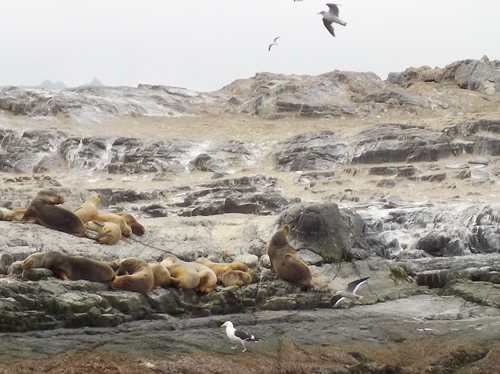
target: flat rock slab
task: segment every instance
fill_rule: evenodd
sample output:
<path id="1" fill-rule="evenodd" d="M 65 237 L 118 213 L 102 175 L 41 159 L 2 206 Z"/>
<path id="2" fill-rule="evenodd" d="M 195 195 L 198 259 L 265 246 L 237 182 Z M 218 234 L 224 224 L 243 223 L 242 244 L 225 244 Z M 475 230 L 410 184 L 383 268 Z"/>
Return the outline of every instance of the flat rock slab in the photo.
<path id="1" fill-rule="evenodd" d="M 89 348 L 112 352 L 152 352 L 168 354 L 199 351 L 228 353 L 232 344 L 219 326 L 227 319 L 231 319 L 236 327 L 245 328 L 263 340 L 257 343 L 247 343 L 248 349 L 254 351 L 277 351 L 281 343 L 292 343 L 303 348 L 318 346 L 364 344 L 379 346 L 394 342 L 440 337 L 448 339 L 480 340 L 485 341 L 497 338 L 500 330 L 500 311 L 496 308 L 481 306 L 467 302 L 458 297 L 444 297 L 431 294 L 427 294 L 375 304 L 357 306 L 347 309 L 320 309 L 312 311 L 265 311 L 225 316 L 181 319 L 158 313 L 157 320 L 129 322 L 116 327 L 104 328 L 62 329 L 32 332 L 0 334 L 0 355 L 22 358 L 41 358 L 65 352 Z"/>

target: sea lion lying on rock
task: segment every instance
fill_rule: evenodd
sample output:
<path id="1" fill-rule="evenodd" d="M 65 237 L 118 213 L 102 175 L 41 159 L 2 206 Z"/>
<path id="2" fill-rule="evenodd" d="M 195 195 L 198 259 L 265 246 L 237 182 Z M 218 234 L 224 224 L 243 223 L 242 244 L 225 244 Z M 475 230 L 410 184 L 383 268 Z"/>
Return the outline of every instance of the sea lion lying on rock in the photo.
<path id="1" fill-rule="evenodd" d="M 250 283 L 255 283 L 260 280 L 260 276 L 250 269 L 249 269 L 247 265 L 242 262 L 237 261 L 229 263 L 216 263 L 202 257 L 198 257 L 194 262 L 204 265 L 210 268 L 216 275 L 219 283 L 225 284 L 222 279 L 224 273 L 231 271 L 241 271 L 249 274 L 250 278 Z"/>
<path id="2" fill-rule="evenodd" d="M 114 278 L 115 274 L 113 270 L 107 263 L 100 261 L 80 256 L 70 256 L 59 252 L 51 251 L 50 252 L 36 253 L 29 255 L 21 264 L 21 269 L 42 268 L 46 268 L 50 270 L 56 275 L 65 280 L 86 280 L 98 282 L 106 282 L 110 281 Z"/>
<path id="3" fill-rule="evenodd" d="M 64 197 L 51 190 L 41 190 L 31 202 L 23 216 L 21 222 L 37 223 L 46 227 L 72 234 L 79 237 L 86 237 L 97 240 L 101 237 L 92 236 L 79 217 L 69 210 L 57 205 L 65 202 Z"/>
<path id="4" fill-rule="evenodd" d="M 145 234 L 145 230 L 144 226 L 137 221 L 132 215 L 126 212 L 117 212 L 116 214 L 124 218 L 127 225 L 131 228 L 133 233 L 137 235 L 141 236 Z"/>
<path id="5" fill-rule="evenodd" d="M 112 222 L 108 222 L 102 223 L 95 221 L 89 221 L 85 223 L 85 227 L 90 230 L 96 231 L 103 236 L 98 240 L 100 244 L 106 244 L 110 245 L 117 244 L 122 238 L 122 232 L 119 226 Z"/>
<path id="6" fill-rule="evenodd" d="M 193 290 L 207 293 L 212 291 L 213 287 L 217 282 L 217 278 L 214 272 L 205 266 L 192 262 L 183 261 L 172 254 L 163 254 L 161 264 L 167 268 L 170 272 L 172 277 L 172 283 L 179 289 L 195 289 Z"/>
<path id="7" fill-rule="evenodd" d="M 231 270 L 226 272 L 222 274 L 221 280 L 222 284 L 227 287 L 230 286 L 236 286 L 241 287 L 249 284 L 252 282 L 252 278 L 249 273 L 239 270 Z"/>
<path id="8" fill-rule="evenodd" d="M 127 224 L 124 218 L 118 215 L 113 213 L 111 213 L 107 214 L 97 215 L 94 220 L 96 221 L 107 222 L 112 222 L 118 225 L 120 228 L 124 237 L 128 238 L 131 236 L 132 230 Z"/>
<path id="9" fill-rule="evenodd" d="M 169 286 L 171 282 L 171 277 L 170 273 L 167 268 L 166 268 L 161 264 L 158 262 L 148 262 L 148 265 L 152 268 L 154 277 L 154 281 L 153 290 L 159 288 L 165 288 Z"/>
<path id="10" fill-rule="evenodd" d="M 117 268 L 115 278 L 111 284 L 111 288 L 116 290 L 117 289 L 139 292 L 145 294 L 149 293 L 153 289 L 154 283 L 154 277 L 153 270 L 146 261 L 136 258 L 131 257 L 131 258 L 120 259 L 113 262 L 115 266 L 119 265 L 118 270 Z"/>
<path id="11" fill-rule="evenodd" d="M 277 275 L 281 279 L 298 285 L 302 288 L 307 289 L 313 286 L 312 275 L 308 267 L 298 256 L 295 250 L 288 240 L 290 229 L 290 225 L 283 225 L 272 237 L 268 245 L 267 252 L 269 256 L 271 264 L 271 268 Z"/>

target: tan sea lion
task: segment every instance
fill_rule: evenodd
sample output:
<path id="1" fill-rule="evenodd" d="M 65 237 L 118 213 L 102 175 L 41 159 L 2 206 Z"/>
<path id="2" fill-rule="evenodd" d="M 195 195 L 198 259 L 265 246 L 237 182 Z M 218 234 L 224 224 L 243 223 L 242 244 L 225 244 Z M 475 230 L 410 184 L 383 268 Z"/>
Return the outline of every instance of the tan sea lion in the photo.
<path id="1" fill-rule="evenodd" d="M 248 266 L 242 262 L 236 261 L 229 263 L 216 263 L 202 257 L 198 257 L 194 262 L 199 263 L 208 267 L 215 272 L 218 279 L 218 283 L 223 283 L 222 278 L 223 274 L 230 271 L 235 270 L 241 271 L 249 274 L 251 278 L 251 283 L 255 283 L 260 280 L 260 276 L 247 267 Z"/>
<path id="2" fill-rule="evenodd" d="M 14 213 L 14 221 L 21 221 L 23 216 L 27 209 L 26 207 L 15 207 L 11 209 Z"/>
<path id="3" fill-rule="evenodd" d="M 108 222 L 112 222 L 116 224 L 120 227 L 123 236 L 127 238 L 131 236 L 132 231 L 130 227 L 126 224 L 126 222 L 124 218 L 118 215 L 113 213 L 111 213 L 107 214 L 97 215 L 95 219 L 93 220 L 97 221 Z"/>
<path id="4" fill-rule="evenodd" d="M 111 288 L 115 290 L 118 289 L 138 292 L 146 294 L 152 290 L 154 283 L 154 276 L 153 271 L 146 261 L 138 258 L 131 258 L 133 257 L 119 260 L 119 267 L 114 274 L 116 274 L 115 278 L 111 284 Z"/>
<path id="5" fill-rule="evenodd" d="M 268 245 L 267 253 L 268 253 L 271 263 L 271 268 L 277 275 L 281 279 L 296 284 L 305 289 L 309 288 L 313 285 L 311 272 L 307 265 L 299 258 L 295 250 L 288 240 L 290 229 L 290 225 L 283 225 L 272 237 Z"/>
<path id="6" fill-rule="evenodd" d="M 107 263 L 80 256 L 70 256 L 59 252 L 51 251 L 50 252 L 36 253 L 29 255 L 21 264 L 21 269 L 42 268 L 46 268 L 50 270 L 56 275 L 65 280 L 86 280 L 98 282 L 106 282 L 110 281 L 114 278 L 115 274 L 113 270 Z"/>
<path id="7" fill-rule="evenodd" d="M 145 234 L 145 230 L 144 226 L 137 221 L 132 215 L 126 212 L 117 212 L 116 214 L 124 218 L 127 225 L 131 228 L 133 233 L 137 235 L 141 236 Z"/>
<path id="8" fill-rule="evenodd" d="M 196 292 L 197 291 L 205 293 L 208 293 L 212 291 L 214 286 L 217 284 L 217 277 L 215 273 L 208 267 L 199 263 L 182 261 L 173 254 L 165 254 L 162 258 L 162 264 L 165 266 L 166 263 L 177 264 L 182 264 L 197 271 L 200 278 L 199 284 L 194 288 Z"/>
<path id="9" fill-rule="evenodd" d="M 163 287 L 164 288 L 169 286 L 171 282 L 171 277 L 169 272 L 168 269 L 158 262 L 149 262 L 148 265 L 152 268 L 154 277 L 154 281 L 153 290 L 159 288 Z"/>
<path id="10" fill-rule="evenodd" d="M 102 195 L 98 193 L 92 193 L 80 207 L 73 211 L 84 223 L 94 220 L 98 213 L 98 207 L 102 199 Z"/>
<path id="11" fill-rule="evenodd" d="M 225 286 L 237 286 L 239 287 L 247 285 L 251 283 L 252 282 L 252 278 L 249 273 L 239 270 L 231 270 L 227 272 L 225 272 L 222 276 L 222 284 Z"/>
<path id="12" fill-rule="evenodd" d="M 106 244 L 110 245 L 117 244 L 122 238 L 122 232 L 119 226 L 112 222 L 108 222 L 102 223 L 95 221 L 89 221 L 85 223 L 85 227 L 89 230 L 97 231 L 99 234 L 103 235 L 98 241 L 102 244 Z"/>
<path id="13" fill-rule="evenodd" d="M 192 267 L 186 265 L 185 261 L 180 261 L 176 256 L 172 255 L 164 255 L 161 262 L 161 265 L 168 269 L 171 275 L 171 283 L 180 290 L 187 289 L 197 289 L 200 283 L 200 276 L 198 271 Z M 179 261 L 175 261 L 176 258 Z"/>
<path id="14" fill-rule="evenodd" d="M 23 216 L 21 222 L 37 223 L 46 227 L 72 234 L 79 237 L 86 237 L 97 240 L 101 237 L 92 236 L 79 217 L 69 210 L 56 205 L 64 203 L 64 197 L 53 191 L 47 190 L 41 190 L 31 202 Z"/>

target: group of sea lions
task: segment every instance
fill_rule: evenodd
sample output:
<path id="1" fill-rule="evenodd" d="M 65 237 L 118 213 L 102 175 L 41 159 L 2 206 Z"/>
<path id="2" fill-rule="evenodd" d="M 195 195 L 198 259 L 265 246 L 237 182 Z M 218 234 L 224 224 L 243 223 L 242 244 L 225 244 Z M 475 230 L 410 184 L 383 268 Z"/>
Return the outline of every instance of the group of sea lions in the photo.
<path id="1" fill-rule="evenodd" d="M 190 289 L 203 293 L 210 293 L 217 284 L 228 286 L 243 286 L 260 281 L 260 276 L 250 269 L 243 262 L 216 263 L 204 258 L 199 258 L 194 261 L 184 261 L 169 253 L 163 255 L 160 262 L 147 262 L 138 258 L 117 259 L 111 263 L 102 262 L 79 256 L 70 256 L 56 252 L 34 253 L 27 257 L 22 264 L 23 269 L 39 267 L 48 268 L 64 280 L 75 280 L 82 279 L 103 282 L 111 282 L 111 288 L 147 293 L 156 288 L 174 286 L 181 290 Z M 80 207 L 72 211 L 60 206 L 65 200 L 63 196 L 51 190 L 43 190 L 38 192 L 27 208 L 0 209 L 0 219 L 35 223 L 80 237 L 88 237 L 104 244 L 116 244 L 123 238 L 129 238 L 131 234 L 144 235 L 145 229 L 133 216 L 125 212 L 102 214 L 97 210 L 103 195 L 93 192 Z M 295 249 L 289 242 L 290 226 L 285 224 L 275 232 L 268 244 L 267 252 L 269 256 L 272 270 L 279 278 L 307 289 L 313 286 L 312 275 L 309 268 L 298 256 Z"/>
<path id="2" fill-rule="evenodd" d="M 130 237 L 132 232 L 138 235 L 144 235 L 145 229 L 132 215 L 126 212 L 99 214 L 98 207 L 102 199 L 102 195 L 98 193 L 92 193 L 82 205 L 74 211 L 69 210 L 61 206 L 66 201 L 63 196 L 51 190 L 41 190 L 36 195 L 27 208 L 18 207 L 12 209 L 0 208 L 0 220 L 6 220 L 19 221 L 25 223 L 37 223 L 49 228 L 65 232 L 80 237 L 87 237 L 96 240 L 100 243 L 112 245 L 118 243 L 121 239 Z"/>
<path id="3" fill-rule="evenodd" d="M 240 287 L 260 281 L 260 277 L 243 262 L 217 263 L 201 257 L 193 261 L 183 261 L 173 254 L 167 253 L 163 255 L 160 262 L 146 262 L 145 260 L 133 257 L 115 260 L 109 263 L 80 256 L 71 256 L 53 251 L 29 255 L 20 265 L 23 270 L 33 268 L 47 268 L 64 280 L 77 280 L 81 279 L 102 282 L 110 282 L 110 288 L 117 290 L 128 290 L 146 294 L 152 290 L 162 287 L 174 286 L 180 290 L 192 289 L 201 293 L 209 293 L 218 285 Z M 312 275 L 308 267 L 297 255 L 295 250 L 288 240 L 290 229 L 289 225 L 283 225 L 273 236 L 268 245 L 268 252 L 271 263 L 271 269 L 281 279 L 298 285 L 304 289 L 313 287 Z"/>

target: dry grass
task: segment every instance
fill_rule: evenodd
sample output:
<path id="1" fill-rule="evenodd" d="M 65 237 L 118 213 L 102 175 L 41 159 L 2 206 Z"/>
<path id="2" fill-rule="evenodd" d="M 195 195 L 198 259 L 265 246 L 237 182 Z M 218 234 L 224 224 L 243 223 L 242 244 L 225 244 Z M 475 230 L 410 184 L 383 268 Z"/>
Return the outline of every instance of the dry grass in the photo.
<path id="1" fill-rule="evenodd" d="M 491 374 L 500 372 L 500 345 L 493 348 L 486 358 L 482 359 L 487 352 L 478 345 L 462 341 L 454 341 L 438 339 L 430 339 L 376 347 L 365 344 L 345 347 L 321 346 L 305 349 L 289 344 L 280 344 L 278 351 L 258 351 L 254 350 L 243 353 L 237 350 L 228 354 L 200 352 L 196 353 L 171 355 L 148 354 L 127 355 L 95 351 L 75 352 L 63 354 L 40 360 L 25 360 L 0 358 L 0 374 L 31 374 L 35 373 L 58 374 L 144 374 L 148 373 L 165 374 L 175 373 L 184 374 L 223 374 L 227 373 L 248 374 L 304 374 L 318 372 L 363 374 L 364 373 L 386 373 L 403 374 L 432 373 Z"/>

